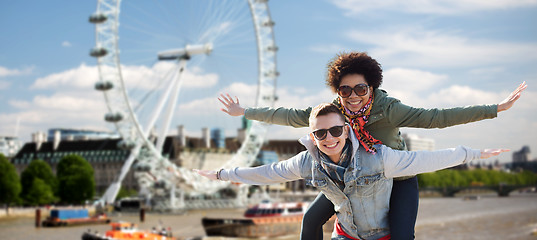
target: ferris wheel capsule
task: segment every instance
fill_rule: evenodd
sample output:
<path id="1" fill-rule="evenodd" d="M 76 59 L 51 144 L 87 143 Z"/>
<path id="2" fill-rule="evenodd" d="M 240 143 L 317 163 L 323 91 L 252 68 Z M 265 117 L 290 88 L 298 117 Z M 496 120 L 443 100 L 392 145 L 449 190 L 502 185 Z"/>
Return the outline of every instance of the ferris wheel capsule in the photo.
<path id="1" fill-rule="evenodd" d="M 91 15 L 90 14 L 89 21 L 91 23 L 97 24 L 105 22 L 107 20 L 107 16 L 101 13 L 95 13 Z"/>
<path id="2" fill-rule="evenodd" d="M 97 47 L 90 50 L 90 56 L 95 57 L 102 57 L 106 55 L 107 55 L 108 51 L 107 49 L 101 47 Z"/>
<path id="3" fill-rule="evenodd" d="M 109 90 L 113 88 L 113 83 L 110 81 L 98 81 L 95 85 L 95 89 L 101 91 L 105 91 Z"/>
<path id="4" fill-rule="evenodd" d="M 109 113 L 105 114 L 105 120 L 108 122 L 118 122 L 124 119 L 123 114 L 117 112 L 115 113 Z"/>

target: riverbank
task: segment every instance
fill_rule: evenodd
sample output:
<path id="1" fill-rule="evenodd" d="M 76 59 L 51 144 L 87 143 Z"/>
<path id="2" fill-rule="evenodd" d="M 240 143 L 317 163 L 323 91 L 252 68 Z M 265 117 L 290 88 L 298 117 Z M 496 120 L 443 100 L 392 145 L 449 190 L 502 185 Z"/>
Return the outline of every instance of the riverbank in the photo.
<path id="1" fill-rule="evenodd" d="M 416 239 L 474 239 L 478 240 L 501 239 L 537 239 L 537 204 L 537 194 L 532 193 L 530 194 L 513 194 L 509 197 L 486 196 L 477 198 L 430 198 L 420 199 L 420 204 L 417 223 L 416 224 Z"/>
<path id="2" fill-rule="evenodd" d="M 55 207 L 11 207 L 6 210 L 4 207 L 0 212 L 0 219 L 7 218 L 12 218 L 27 217 L 34 218 L 37 210 L 40 210 L 41 218 L 43 219 L 49 216 L 50 209 L 55 208 Z M 92 206 L 59 206 L 56 208 L 83 208 L 88 209 L 89 214 L 93 214 L 95 212 L 95 208 Z"/>
<path id="3" fill-rule="evenodd" d="M 421 198 L 418 219 L 416 227 L 416 239 L 474 239 L 478 240 L 503 239 L 537 239 L 537 235 L 532 235 L 532 231 L 537 228 L 537 194 L 514 194 L 508 197 L 485 196 L 468 200 L 462 197 L 452 198 Z M 187 239 L 193 237 L 201 237 L 206 240 L 226 239 L 204 237 L 204 232 L 201 223 L 201 218 L 205 216 L 218 217 L 227 217 L 238 216 L 242 214 L 242 209 L 219 209 L 215 210 L 204 210 L 190 211 L 185 214 L 179 215 L 147 213 L 145 220 L 142 224 L 137 213 L 121 214 L 111 216 L 114 221 L 120 220 L 134 222 L 144 229 L 150 229 L 156 226 L 171 227 L 173 234 L 181 239 Z M 20 217 L 18 218 L 0 219 L 0 231 L 2 235 L 2 239 L 9 240 L 41 239 L 46 240 L 69 239 L 79 239 L 84 231 L 91 229 L 102 233 L 110 228 L 106 224 L 53 228 L 35 228 L 32 217 Z M 298 236 L 285 236 L 277 239 L 284 240 L 298 239 Z M 331 233 L 326 233 L 324 239 L 329 239 Z M 226 238 L 237 240 L 237 238 Z"/>

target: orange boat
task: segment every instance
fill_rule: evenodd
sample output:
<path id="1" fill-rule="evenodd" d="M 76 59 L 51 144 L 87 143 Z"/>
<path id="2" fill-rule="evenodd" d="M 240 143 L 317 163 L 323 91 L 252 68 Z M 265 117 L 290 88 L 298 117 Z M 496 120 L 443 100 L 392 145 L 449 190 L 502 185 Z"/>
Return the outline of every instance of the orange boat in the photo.
<path id="1" fill-rule="evenodd" d="M 82 236 L 82 240 L 146 240 L 176 240 L 176 238 L 172 237 L 172 233 L 170 229 L 167 230 L 163 228 L 163 229 L 159 231 L 155 228 L 150 231 L 137 229 L 137 225 L 133 223 L 125 222 L 114 222 L 109 225 L 113 228 L 108 231 L 103 235 L 97 233 L 85 232 Z"/>

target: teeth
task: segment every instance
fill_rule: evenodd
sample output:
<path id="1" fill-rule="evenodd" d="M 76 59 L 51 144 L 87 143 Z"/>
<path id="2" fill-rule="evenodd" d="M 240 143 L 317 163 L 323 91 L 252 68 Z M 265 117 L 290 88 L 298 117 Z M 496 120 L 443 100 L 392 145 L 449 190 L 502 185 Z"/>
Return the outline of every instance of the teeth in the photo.
<path id="1" fill-rule="evenodd" d="M 348 102 L 351 104 L 355 105 L 360 103 L 362 101 L 357 101 L 359 102 Z"/>
<path id="2" fill-rule="evenodd" d="M 329 148 L 331 148 L 336 146 L 337 145 L 337 141 L 336 143 L 329 145 L 325 145 Z"/>

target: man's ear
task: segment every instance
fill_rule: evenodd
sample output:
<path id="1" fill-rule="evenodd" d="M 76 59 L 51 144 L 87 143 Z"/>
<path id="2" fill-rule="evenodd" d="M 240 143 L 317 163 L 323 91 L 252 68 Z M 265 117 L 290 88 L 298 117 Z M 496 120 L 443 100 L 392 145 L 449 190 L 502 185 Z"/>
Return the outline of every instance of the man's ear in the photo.
<path id="1" fill-rule="evenodd" d="M 313 142 L 314 145 L 317 146 L 317 143 L 315 138 L 314 137 L 313 133 L 310 133 L 309 136 Z"/>

